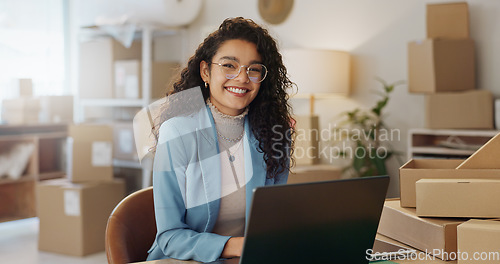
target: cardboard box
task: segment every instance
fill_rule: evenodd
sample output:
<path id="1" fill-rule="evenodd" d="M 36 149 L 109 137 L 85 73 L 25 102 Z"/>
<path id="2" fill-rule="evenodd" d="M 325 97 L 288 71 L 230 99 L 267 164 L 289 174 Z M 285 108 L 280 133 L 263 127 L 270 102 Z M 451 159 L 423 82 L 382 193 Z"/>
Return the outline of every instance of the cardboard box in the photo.
<path id="1" fill-rule="evenodd" d="M 176 80 L 180 71 L 180 64 L 176 62 L 153 62 L 152 79 L 152 91 L 151 98 L 155 99 L 159 99 L 165 97 L 167 93 L 173 90 L 173 84 Z"/>
<path id="2" fill-rule="evenodd" d="M 114 94 L 113 90 L 114 84 L 114 62 L 118 60 L 136 60 L 141 59 L 142 49 L 141 43 L 136 41 L 132 43 L 131 48 L 125 48 L 122 44 L 111 38 L 101 38 L 80 43 L 79 87 L 79 94 L 80 98 L 113 98 Z"/>
<path id="3" fill-rule="evenodd" d="M 32 79 L 17 79 L 17 84 L 19 92 L 19 96 L 24 98 L 28 98 L 33 97 L 33 88 Z"/>
<path id="4" fill-rule="evenodd" d="M 428 253 L 438 258 L 445 260 L 450 260 L 453 252 L 457 252 L 457 231 L 456 227 L 468 219 L 425 218 L 421 218 L 417 216 L 414 208 L 402 208 L 398 199 L 392 199 L 385 202 L 378 229 L 378 233 Z"/>
<path id="5" fill-rule="evenodd" d="M 409 93 L 434 93 L 450 91 L 462 91 L 475 89 L 475 64 L 474 43 L 472 39 L 428 39 L 421 41 L 415 41 L 408 44 L 408 65 Z"/>
<path id="6" fill-rule="evenodd" d="M 457 167 L 457 169 L 500 169 L 500 165 L 498 161 L 498 158 L 500 154 L 500 134 L 498 134 L 492 138 L 479 149 Z"/>
<path id="7" fill-rule="evenodd" d="M 39 122 L 40 106 L 40 100 L 37 98 L 18 98 L 14 99 L 8 99 L 2 101 L 2 107 L 1 114 L 3 122 L 10 124 L 35 124 Z"/>
<path id="8" fill-rule="evenodd" d="M 40 123 L 73 123 L 73 96 L 41 96 L 40 99 Z"/>
<path id="9" fill-rule="evenodd" d="M 134 137 L 134 131 L 132 122 L 114 122 L 113 125 L 113 156 L 115 159 L 131 161 L 139 161 L 136 145 Z"/>
<path id="10" fill-rule="evenodd" d="M 295 143 L 294 154 L 296 165 L 311 165 L 319 163 L 319 139 L 321 135 L 319 133 L 319 121 L 318 116 L 294 116 L 295 122 L 296 120 L 295 127 L 296 134 Z"/>
<path id="11" fill-rule="evenodd" d="M 400 175 L 400 189 L 401 207 L 416 207 L 416 190 L 415 185 L 418 180 L 423 179 L 500 179 L 500 170 L 494 169 L 464 169 L 460 170 L 455 168 L 464 161 L 463 160 L 451 159 L 412 159 L 405 164 L 399 169 Z"/>
<path id="12" fill-rule="evenodd" d="M 474 91 L 447 93 L 442 93 L 426 95 L 425 101 L 426 107 L 426 127 L 434 129 L 493 129 L 493 97 L 491 91 L 481 90 Z"/>
<path id="13" fill-rule="evenodd" d="M 500 180 L 484 179 L 422 179 L 416 182 L 416 211 L 418 216 L 435 217 L 456 217 L 479 218 L 496 218 L 500 217 Z"/>
<path id="14" fill-rule="evenodd" d="M 499 251 L 500 245 L 500 221 L 484 220 L 471 219 L 457 227 L 458 249 L 462 256 L 458 261 L 459 264 L 476 264 L 474 263 L 488 264 L 499 263 L 500 259 L 500 255 Z"/>
<path id="15" fill-rule="evenodd" d="M 113 181 L 112 147 L 113 141 L 113 132 L 112 127 L 105 125 L 89 124 L 69 125 L 68 134 L 68 177 L 73 182 L 104 181 Z"/>
<path id="16" fill-rule="evenodd" d="M 115 98 L 130 98 L 134 99 L 143 98 L 144 94 L 142 87 L 142 65 L 140 61 L 136 60 L 123 60 L 115 62 Z M 157 99 L 165 97 L 167 93 L 171 91 L 174 79 L 177 75 L 180 65 L 174 62 L 152 62 L 151 86 L 152 88 L 150 96 L 154 99 Z"/>
<path id="17" fill-rule="evenodd" d="M 469 38 L 469 17 L 468 4 L 465 2 L 458 2 L 456 3 L 451 3 L 429 4 L 427 6 L 426 14 L 427 38 L 433 39 L 437 38 L 460 39 Z"/>
<path id="18" fill-rule="evenodd" d="M 115 180 L 111 182 L 97 182 L 77 184 L 69 182 L 66 178 L 40 182 L 37 187 L 38 216 L 40 221 L 39 236 L 39 242 L 38 246 L 39 250 L 76 256 L 83 256 L 94 253 L 104 251 L 105 230 L 108 218 L 113 209 L 121 200 L 124 196 L 125 187 L 123 181 Z"/>
<path id="19" fill-rule="evenodd" d="M 290 184 L 299 183 L 314 182 L 336 180 L 341 179 L 342 172 L 341 168 L 330 165 L 324 164 L 317 164 L 319 165 L 302 166 L 298 166 L 292 169 L 291 173 L 289 174 L 287 183 Z"/>

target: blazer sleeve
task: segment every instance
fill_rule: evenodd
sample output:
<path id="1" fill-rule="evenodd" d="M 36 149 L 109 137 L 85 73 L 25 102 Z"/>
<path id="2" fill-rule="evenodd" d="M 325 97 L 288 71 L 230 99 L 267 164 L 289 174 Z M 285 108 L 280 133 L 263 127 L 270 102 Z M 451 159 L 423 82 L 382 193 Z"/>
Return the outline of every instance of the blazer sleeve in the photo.
<path id="1" fill-rule="evenodd" d="M 274 181 L 274 185 L 285 184 L 286 184 L 288 179 L 290 167 L 290 153 L 289 151 L 286 155 L 286 162 L 284 170 L 276 176 Z M 288 142 L 287 143 L 290 147 L 291 143 L 292 142 Z M 291 138 L 289 134 L 287 138 Z"/>
<path id="2" fill-rule="evenodd" d="M 284 171 L 279 174 L 275 177 L 274 185 L 285 184 L 286 184 L 288 179 L 289 173 L 289 165 L 290 161 L 288 158 L 287 162 L 287 166 L 284 170 Z"/>
<path id="3" fill-rule="evenodd" d="M 190 228 L 186 223 L 186 176 L 186 170 L 190 162 L 196 162 L 189 159 L 191 155 L 184 141 L 193 139 L 180 134 L 174 122 L 168 122 L 169 120 L 161 126 L 155 158 L 155 164 L 153 173 L 154 199 L 154 203 L 157 227 L 156 246 L 160 248 L 164 255 L 167 257 L 184 260 L 192 259 L 197 261 L 208 262 L 213 261 L 219 258 L 226 243 L 230 237 L 206 232 L 198 232 Z M 193 148 L 193 142 L 189 142 L 188 146 Z"/>

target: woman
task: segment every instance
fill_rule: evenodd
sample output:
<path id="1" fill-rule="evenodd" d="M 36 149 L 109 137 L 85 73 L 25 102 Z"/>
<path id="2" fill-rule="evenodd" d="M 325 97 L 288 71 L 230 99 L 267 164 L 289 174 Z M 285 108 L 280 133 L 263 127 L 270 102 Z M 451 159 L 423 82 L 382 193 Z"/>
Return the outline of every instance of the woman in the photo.
<path id="1" fill-rule="evenodd" d="M 206 38 L 189 60 L 188 65 L 181 73 L 181 79 L 174 84 L 174 90 L 168 97 L 168 106 L 164 111 L 163 122 L 158 133 L 153 179 L 157 234 L 154 244 L 150 250 L 148 260 L 165 258 L 190 259 L 205 262 L 240 256 L 242 251 L 245 220 L 249 212 L 253 188 L 260 186 L 286 183 L 288 175 L 292 145 L 290 124 L 291 118 L 286 89 L 292 86 L 274 40 L 267 31 L 252 21 L 240 17 L 225 20 L 217 30 Z"/>

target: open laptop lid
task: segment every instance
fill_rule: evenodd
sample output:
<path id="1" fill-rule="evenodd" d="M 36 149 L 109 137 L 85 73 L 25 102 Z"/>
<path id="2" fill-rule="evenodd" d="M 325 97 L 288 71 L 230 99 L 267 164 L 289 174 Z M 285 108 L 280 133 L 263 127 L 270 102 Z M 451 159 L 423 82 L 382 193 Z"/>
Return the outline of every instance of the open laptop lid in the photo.
<path id="1" fill-rule="evenodd" d="M 250 216 L 246 229 L 245 243 L 240 264 L 266 263 L 368 263 L 366 251 L 372 247 L 375 237 L 389 182 L 389 176 L 371 177 L 312 183 L 260 187 L 254 190 Z"/>

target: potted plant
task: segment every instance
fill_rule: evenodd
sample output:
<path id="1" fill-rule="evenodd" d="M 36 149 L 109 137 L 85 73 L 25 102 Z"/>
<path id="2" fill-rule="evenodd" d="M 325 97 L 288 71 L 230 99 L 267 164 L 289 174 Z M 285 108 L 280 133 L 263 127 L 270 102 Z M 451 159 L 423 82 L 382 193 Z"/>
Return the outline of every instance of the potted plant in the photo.
<path id="1" fill-rule="evenodd" d="M 383 91 L 378 93 L 382 98 L 376 102 L 375 106 L 368 110 L 359 108 L 341 114 L 339 123 L 332 130 L 332 137 L 331 141 L 335 146 L 336 154 L 342 158 L 351 159 L 350 164 L 343 168 L 343 174 L 352 177 L 362 177 L 387 174 L 386 161 L 395 154 L 400 154 L 392 149 L 389 143 L 393 131 L 386 126 L 384 122 L 384 115 L 383 111 L 389 101 L 390 95 L 393 91 L 395 87 L 404 83 L 404 81 L 400 81 L 389 84 L 379 78 L 375 78 L 383 85 Z"/>

